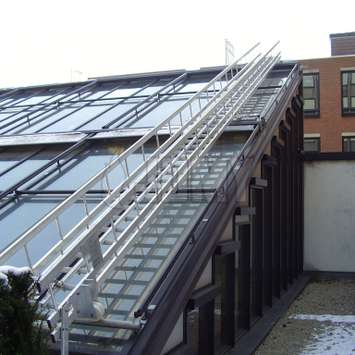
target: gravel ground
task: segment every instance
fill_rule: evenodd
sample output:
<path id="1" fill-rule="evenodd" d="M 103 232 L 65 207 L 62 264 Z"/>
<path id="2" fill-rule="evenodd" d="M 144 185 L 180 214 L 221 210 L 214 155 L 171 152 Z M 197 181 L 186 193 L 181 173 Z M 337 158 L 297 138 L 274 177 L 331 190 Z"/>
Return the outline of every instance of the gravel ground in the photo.
<path id="1" fill-rule="evenodd" d="M 299 297 L 293 303 L 286 314 L 281 318 L 255 353 L 261 355 L 332 354 L 344 355 L 351 354 L 355 354 L 355 324 L 336 323 L 327 321 L 292 319 L 293 316 L 301 314 L 314 315 L 355 315 L 355 281 L 326 281 L 310 283 Z"/>

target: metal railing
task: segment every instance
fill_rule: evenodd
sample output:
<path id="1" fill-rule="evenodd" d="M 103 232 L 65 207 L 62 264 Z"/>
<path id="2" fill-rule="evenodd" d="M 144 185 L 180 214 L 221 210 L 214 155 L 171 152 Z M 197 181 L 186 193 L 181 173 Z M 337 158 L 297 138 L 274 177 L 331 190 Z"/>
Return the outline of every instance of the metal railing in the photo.
<path id="1" fill-rule="evenodd" d="M 264 78 L 273 65 L 279 60 L 279 56 L 259 60 L 255 67 L 248 68 L 234 84 L 223 101 L 206 115 L 206 120 L 202 122 L 198 121 L 190 131 L 190 138 L 192 133 L 194 138 L 188 143 L 181 139 L 179 154 L 172 153 L 169 158 L 169 164 L 160 173 L 157 178 L 158 182 L 163 175 L 170 176 L 158 191 L 156 187 L 156 181 L 152 182 L 148 188 L 138 198 L 136 202 L 140 203 L 149 193 L 153 196 L 142 209 L 139 214 L 117 239 L 101 257 L 99 263 L 100 267 L 94 267 L 84 280 L 77 284 L 65 300 L 59 305 L 57 310 L 48 318 L 53 327 L 60 320 L 60 310 L 77 295 L 80 288 L 89 286 L 98 289 L 106 279 L 131 246 L 136 236 L 144 227 L 150 223 L 162 205 L 176 189 L 179 184 L 193 167 L 210 148 L 221 134 L 228 123 L 232 120 L 236 113 L 248 99 Z M 137 204 L 132 204 L 116 221 L 112 223 L 107 233 L 114 230 L 132 210 L 137 209 Z M 77 253 L 83 246 L 79 241 L 75 246 L 71 246 L 70 250 L 76 249 Z M 143 298 L 154 286 L 155 282 L 151 282 Z M 67 320 L 75 319 L 75 313 L 71 313 Z M 124 239 L 129 236 L 123 245 L 119 244 L 119 240 Z M 80 268 L 86 260 L 82 259 L 82 263 L 78 263 L 76 267 Z M 178 160 L 183 163 L 177 167 L 173 166 Z M 137 223 L 138 217 L 142 217 L 142 223 Z M 191 148 L 187 158 L 185 152 Z M 197 147 L 192 146 L 198 141 Z M 157 274 L 155 280 L 160 279 Z"/>
<path id="2" fill-rule="evenodd" d="M 83 293 L 83 289 L 90 289 L 90 295 L 83 303 L 94 301 L 100 287 L 130 247 L 138 234 L 152 221 L 165 201 L 169 198 L 191 170 L 212 146 L 237 113 L 258 87 L 272 67 L 280 58 L 279 54 L 269 55 L 275 46 L 262 57 L 259 53 L 247 64 L 242 67 L 238 64 L 258 46 L 256 45 L 234 63 L 226 68 L 178 110 L 155 127 L 119 156 L 21 236 L 0 254 L 0 264 L 4 263 L 12 256 L 21 250 L 25 251 L 28 265 L 38 274 L 41 292 L 50 291 L 43 297 L 43 303 L 51 306 L 53 310 L 48 319 L 56 335 L 61 328 L 63 340 L 67 337 L 62 330 L 77 317 L 75 310 L 67 308 L 67 304 L 77 304 L 77 296 Z M 54 246 L 39 260 L 31 260 L 27 244 L 50 224 L 55 224 L 60 241 Z M 59 217 L 76 202 L 82 203 L 86 216 L 65 235 Z M 79 269 L 84 275 L 63 300 L 57 305 L 54 294 L 58 276 L 66 272 L 65 276 L 61 278 L 61 285 Z M 86 196 L 89 190 L 95 187 L 99 183 L 106 184 L 108 193 L 104 198 L 93 210 L 89 211 Z M 125 179 L 114 189 L 111 185 L 109 175 L 118 165 L 125 172 Z M 142 154 L 143 162 L 135 170 L 129 171 L 128 158 L 137 153 Z M 145 152 L 145 145 L 154 137 L 158 148 L 149 157 Z M 114 234 L 114 239 L 103 253 L 99 243 L 110 233 Z M 171 134 L 163 144 L 158 135 L 160 129 L 165 129 Z M 144 299 L 156 282 L 155 280 L 141 298 Z M 130 216 L 129 224 L 125 223 Z M 154 279 L 158 280 L 159 274 Z"/>
<path id="3" fill-rule="evenodd" d="M 47 226 L 52 222 L 60 226 L 59 217 L 66 209 L 78 201 L 81 202 L 84 198 L 85 211 L 88 209 L 85 200 L 85 193 L 100 182 L 110 185 L 108 178 L 108 174 L 115 168 L 121 164 L 126 174 L 126 179 L 111 192 L 111 186 L 107 187 L 111 193 L 107 196 L 109 198 L 105 202 L 105 206 L 116 198 L 120 191 L 131 184 L 134 179 L 141 173 L 145 171 L 149 163 L 159 158 L 162 151 L 176 140 L 187 126 L 192 119 L 197 119 L 202 113 L 201 111 L 194 115 L 193 114 L 192 106 L 193 102 L 199 102 L 207 97 L 211 103 L 215 96 L 223 94 L 223 90 L 217 91 L 216 86 L 217 82 L 227 82 L 233 79 L 233 77 L 238 69 L 237 64 L 257 46 L 255 46 L 250 50 L 237 61 L 224 70 L 202 89 L 198 92 L 177 111 L 148 132 L 135 143 L 116 158 L 108 165 L 82 186 L 21 236 L 7 248 L 0 253 L 0 264 L 3 264 L 13 255 L 23 247 L 26 254 L 27 244 Z M 172 121 L 182 127 L 172 135 L 172 130 L 170 139 L 162 144 L 158 134 L 159 130 L 172 127 Z M 136 153 L 142 154 L 144 162 L 137 168 L 133 171 L 129 171 L 128 166 L 128 158 Z M 155 137 L 158 149 L 147 159 L 146 156 L 144 146 L 150 139 Z M 83 222 L 87 225 L 97 216 L 102 205 L 98 205 L 87 217 Z M 216 95 L 209 95 L 204 93 L 214 86 Z M 190 118 L 183 121 L 182 117 L 184 112 L 190 113 Z M 28 266 L 33 267 L 35 263 L 28 259 Z M 223 89 L 224 85 L 219 85 Z M 204 109 L 208 108 L 207 104 Z M 60 232 L 58 227 L 58 234 Z"/>

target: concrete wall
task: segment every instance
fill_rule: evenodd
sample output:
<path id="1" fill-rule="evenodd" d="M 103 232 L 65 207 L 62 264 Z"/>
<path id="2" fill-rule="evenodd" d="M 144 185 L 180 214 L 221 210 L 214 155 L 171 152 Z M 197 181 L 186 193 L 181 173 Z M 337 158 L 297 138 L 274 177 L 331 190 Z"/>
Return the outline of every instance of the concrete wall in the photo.
<path id="1" fill-rule="evenodd" d="M 355 272 L 355 161 L 314 161 L 312 162 L 305 162 L 305 188 L 304 199 L 305 203 L 304 216 L 304 270 L 332 271 L 345 272 Z"/>

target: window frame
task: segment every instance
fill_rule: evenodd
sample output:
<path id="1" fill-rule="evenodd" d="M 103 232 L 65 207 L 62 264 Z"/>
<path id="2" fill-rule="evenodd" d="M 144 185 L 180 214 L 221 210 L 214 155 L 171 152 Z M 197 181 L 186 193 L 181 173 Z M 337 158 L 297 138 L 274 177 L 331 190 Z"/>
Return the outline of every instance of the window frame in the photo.
<path id="1" fill-rule="evenodd" d="M 304 148 L 304 152 L 319 153 L 320 153 L 321 149 L 321 145 L 320 136 L 318 137 L 314 136 L 316 137 L 303 137 L 304 146 L 305 148 L 305 141 L 308 140 L 314 140 L 318 141 L 318 150 L 305 150 Z"/>
<path id="2" fill-rule="evenodd" d="M 355 144 L 355 135 L 350 135 L 348 136 L 342 136 L 342 152 L 346 153 L 353 152 L 351 153 L 355 152 L 355 148 L 354 150 L 345 150 L 345 141 L 348 139 L 353 139 Z"/>
<path id="3" fill-rule="evenodd" d="M 310 72 L 308 73 L 303 73 L 302 81 L 305 76 L 313 76 L 314 78 L 314 88 L 316 89 L 316 93 L 317 95 L 314 100 L 315 100 L 317 104 L 315 109 L 305 109 L 303 105 L 303 113 L 305 118 L 320 118 L 320 77 L 319 72 Z M 304 85 L 303 88 L 303 101 L 307 100 L 304 96 Z"/>
<path id="4" fill-rule="evenodd" d="M 351 79 L 351 74 L 355 74 L 355 69 L 343 69 L 345 70 L 340 70 L 340 93 L 341 111 L 341 115 L 344 117 L 355 116 L 355 105 L 352 109 L 351 106 L 344 110 L 343 99 L 346 96 L 343 96 L 343 74 L 346 72 Z M 350 84 L 348 79 L 347 85 L 348 91 L 348 96 L 347 94 L 348 101 L 349 99 L 348 106 L 351 102 L 351 100 L 350 89 L 352 85 L 350 79 Z M 355 82 L 353 85 L 354 85 L 355 88 Z"/>

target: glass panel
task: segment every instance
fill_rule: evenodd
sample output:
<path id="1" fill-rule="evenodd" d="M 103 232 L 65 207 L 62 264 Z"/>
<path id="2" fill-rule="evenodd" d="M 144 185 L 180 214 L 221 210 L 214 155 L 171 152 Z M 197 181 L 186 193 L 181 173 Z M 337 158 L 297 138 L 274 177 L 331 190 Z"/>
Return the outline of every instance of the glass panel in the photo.
<path id="1" fill-rule="evenodd" d="M 355 73 L 351 73 L 351 84 L 355 84 Z"/>
<path id="2" fill-rule="evenodd" d="M 187 99 L 173 100 L 172 98 L 171 100 L 163 102 L 152 111 L 148 113 L 144 116 L 138 121 L 132 124 L 128 124 L 129 127 L 152 127 L 158 125 L 162 121 L 167 118 L 176 111 L 185 103 Z"/>
<path id="3" fill-rule="evenodd" d="M 320 141 L 319 138 L 308 138 L 304 139 L 304 151 L 315 152 L 319 151 L 319 145 Z"/>
<path id="4" fill-rule="evenodd" d="M 156 92 L 162 88 L 164 86 L 150 86 L 146 88 L 142 91 L 137 94 L 138 95 L 150 95 Z"/>
<path id="5" fill-rule="evenodd" d="M 0 173 L 14 165 L 21 160 L 35 152 L 34 150 L 19 150 L 15 149 L 13 150 L 9 150 L 1 152 L 0 153 Z"/>
<path id="6" fill-rule="evenodd" d="M 130 96 L 138 91 L 141 88 L 137 88 L 138 87 L 134 88 L 121 88 L 116 90 L 105 96 L 105 98 L 117 98 Z"/>
<path id="7" fill-rule="evenodd" d="M 35 169 L 39 168 L 49 161 L 53 157 L 57 154 L 63 150 L 50 150 L 48 151 L 39 153 L 32 158 L 23 162 L 23 163 L 18 166 L 4 175 L 0 177 L 0 190 L 5 190 L 13 185 L 28 175 L 32 173 Z M 0 158 L 1 160 L 1 155 Z"/>
<path id="8" fill-rule="evenodd" d="M 97 129 L 101 129 L 104 125 L 108 124 L 112 121 L 116 119 L 121 115 L 123 114 L 136 105 L 136 103 L 131 103 L 127 102 L 129 103 L 122 103 L 105 113 L 101 115 L 96 119 L 86 124 L 81 128 L 84 130 Z M 114 124 L 115 125 L 119 124 L 119 122 Z"/>
<path id="9" fill-rule="evenodd" d="M 111 162 L 115 158 L 127 148 L 119 143 L 102 146 L 93 147 L 93 148 L 78 156 L 59 171 L 57 171 L 46 179 L 41 182 L 37 189 L 42 190 L 73 190 L 78 188 Z M 116 186 L 121 182 L 122 182 L 125 176 L 122 165 L 118 165 L 108 176 L 109 182 L 111 188 Z M 143 162 L 143 158 L 142 154 L 138 153 L 130 156 L 128 160 L 128 165 L 129 171 L 132 171 Z M 92 189 L 96 190 L 106 190 L 107 188 L 106 182 L 103 180 Z M 146 158 L 150 155 L 154 148 L 145 147 Z"/>
<path id="10" fill-rule="evenodd" d="M 351 97 L 351 107 L 352 109 L 355 108 L 355 97 Z"/>
<path id="11" fill-rule="evenodd" d="M 200 90 L 205 86 L 207 85 L 207 82 L 200 82 L 198 83 L 190 83 L 183 87 L 179 92 L 196 92 Z M 218 89 L 218 84 L 216 84 L 216 89 Z"/>
<path id="12" fill-rule="evenodd" d="M 1 108 L 3 106 L 8 106 L 10 102 L 14 101 L 17 99 L 15 98 L 7 98 L 9 99 L 5 99 L 1 101 L 0 100 L 0 104 Z"/>
<path id="13" fill-rule="evenodd" d="M 236 134 L 220 138 L 217 142 L 200 162 L 196 166 L 180 184 L 180 188 L 185 189 L 211 189 L 216 188 L 223 179 L 230 166 L 232 165 L 235 159 L 246 140 L 248 136 L 241 134 Z"/>
<path id="14" fill-rule="evenodd" d="M 4 250 L 7 247 L 29 228 L 56 206 L 63 201 L 62 197 L 57 198 L 51 197 L 25 197 L 10 205 L 0 215 L 0 228 L 7 231 L 1 236 L 0 243 L 0 250 Z M 52 223 L 28 243 L 28 250 L 32 262 L 39 260 L 45 253 L 59 241 L 59 235 L 55 224 Z M 68 231 L 85 216 L 85 208 L 83 202 L 78 202 L 71 206 L 60 218 L 61 226 L 65 234 Z M 27 265 L 27 261 L 24 254 L 20 252 L 11 258 L 11 264 L 20 266 Z M 94 198 L 89 198 L 87 200 L 89 211 L 96 206 L 99 200 Z"/>
<path id="15" fill-rule="evenodd" d="M 347 97 L 348 95 L 348 86 L 342 86 L 342 95 L 343 97 Z"/>
<path id="16" fill-rule="evenodd" d="M 45 201 L 39 202 L 34 200 L 30 204 L 31 198 L 21 198 L 19 202 L 12 203 L 11 205 L 7 206 L 5 210 L 4 209 L 0 215 L 0 229 L 7 232 L 3 233 L 0 239 L 0 250 L 2 250 L 12 242 L 22 233 L 32 225 L 41 217 L 45 215 L 54 205 L 52 201 Z"/>
<path id="17" fill-rule="evenodd" d="M 31 105 L 39 103 L 51 97 L 53 95 L 47 94 L 48 95 L 43 94 L 43 95 L 34 96 L 26 100 L 21 102 L 20 105 Z"/>
<path id="18" fill-rule="evenodd" d="M 350 138 L 350 150 L 351 152 L 355 152 L 355 136 L 354 138 Z"/>
<path id="19" fill-rule="evenodd" d="M 43 130 L 43 132 L 56 132 L 72 130 L 97 115 L 101 112 L 107 108 L 104 106 L 87 106 L 74 113 L 60 121 Z"/>
<path id="20" fill-rule="evenodd" d="M 304 75 L 303 78 L 303 86 L 304 88 L 309 87 L 313 87 L 315 86 L 314 79 L 313 75 Z"/>
<path id="21" fill-rule="evenodd" d="M 59 100 L 63 97 L 68 94 L 70 90 L 65 90 L 67 91 L 63 91 L 61 94 L 57 93 L 53 93 L 53 95 L 50 99 L 46 100 L 46 103 L 50 103 L 54 101 Z"/>
<path id="22" fill-rule="evenodd" d="M 92 100 L 100 98 L 108 93 L 110 89 L 103 90 L 102 88 L 89 94 L 87 94 L 83 97 L 84 96 L 77 97 L 75 97 L 70 100 L 76 101 L 80 101 L 81 98 L 86 98 L 84 99 Z"/>
<path id="23" fill-rule="evenodd" d="M 343 138 L 343 151 L 345 152 L 349 152 L 350 149 L 349 144 L 349 140 L 347 138 Z"/>
<path id="24" fill-rule="evenodd" d="M 315 100 L 313 99 L 305 99 L 304 102 L 304 110 L 314 110 L 316 109 Z"/>
<path id="25" fill-rule="evenodd" d="M 343 97 L 343 101 L 342 99 L 343 104 L 343 108 L 348 108 L 348 97 Z"/>
<path id="26" fill-rule="evenodd" d="M 305 88 L 303 93 L 304 95 L 304 99 L 313 98 L 317 97 L 316 96 L 316 93 L 314 88 Z"/>
<path id="27" fill-rule="evenodd" d="M 343 72 L 342 75 L 342 85 L 347 85 L 348 81 L 348 74 L 347 72 Z"/>
<path id="28" fill-rule="evenodd" d="M 52 110 L 49 114 L 42 116 L 35 120 L 31 120 L 31 125 L 32 126 L 19 129 L 15 132 L 29 133 L 33 133 L 38 132 L 45 127 L 50 124 L 72 112 L 76 109 L 72 107 L 67 107 L 65 108 L 60 108 L 56 110 Z"/>

